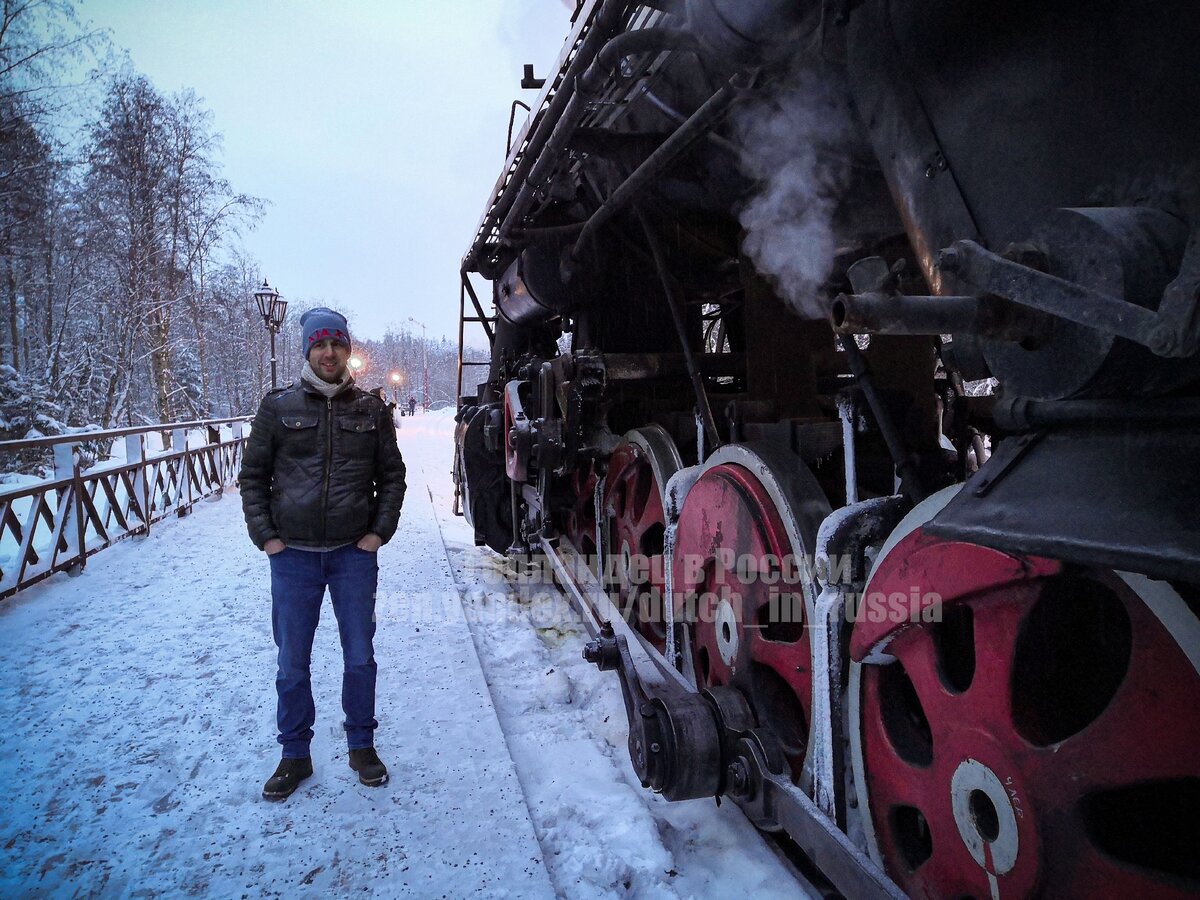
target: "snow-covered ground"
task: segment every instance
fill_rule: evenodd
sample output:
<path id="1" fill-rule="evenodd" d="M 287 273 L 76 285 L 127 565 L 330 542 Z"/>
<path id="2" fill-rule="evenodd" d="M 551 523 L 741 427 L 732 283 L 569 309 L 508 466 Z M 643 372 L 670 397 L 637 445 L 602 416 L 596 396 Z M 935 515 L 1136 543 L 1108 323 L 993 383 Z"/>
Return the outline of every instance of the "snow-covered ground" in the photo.
<path id="1" fill-rule="evenodd" d="M 463 591 L 467 616 L 556 890 L 564 897 L 802 897 L 801 888 L 736 806 L 705 800 L 671 803 L 641 787 L 628 756 L 626 716 L 616 673 L 603 673 L 581 659 L 587 636 L 568 602 L 555 591 L 514 591 L 499 576 L 502 561 L 488 550 L 474 547 L 469 526 L 451 515 L 452 483 L 447 476 L 452 462 L 453 419 L 430 417 L 424 423 L 430 439 L 419 443 L 436 470 L 425 469 L 455 577 Z"/>
<path id="2" fill-rule="evenodd" d="M 0 895 L 185 893 L 224 896 L 371 891 L 384 896 L 453 897 L 795 897 L 801 888 L 735 808 L 706 801 L 669 804 L 639 787 L 626 754 L 624 712 L 617 679 L 581 662 L 582 634 L 561 597 L 519 597 L 500 579 L 495 556 L 473 545 L 464 522 L 450 514 L 451 415 L 435 413 L 402 421 L 400 435 L 410 483 L 399 535 L 380 552 L 378 747 L 393 776 L 384 788 L 363 788 L 347 767 L 340 723 L 340 652 L 329 606 L 317 635 L 312 673 L 319 721 L 313 747 L 315 774 L 285 805 L 262 802 L 259 790 L 277 760 L 267 566 L 244 535 L 237 494 L 199 505 L 194 515 L 97 554 L 81 578 L 54 577 L 0 605 L 0 781 L 7 793 L 0 814 Z"/>

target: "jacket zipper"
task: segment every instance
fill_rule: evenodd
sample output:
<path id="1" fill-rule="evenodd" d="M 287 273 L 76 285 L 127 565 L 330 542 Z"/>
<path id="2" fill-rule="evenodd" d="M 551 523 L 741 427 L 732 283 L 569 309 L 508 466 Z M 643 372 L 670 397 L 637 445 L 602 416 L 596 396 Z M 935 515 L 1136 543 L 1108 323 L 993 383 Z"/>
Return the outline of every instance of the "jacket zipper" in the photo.
<path id="1" fill-rule="evenodd" d="M 324 462 L 323 498 L 321 510 L 322 522 L 322 546 L 324 547 L 327 543 L 328 498 L 332 456 L 332 398 L 327 398 L 327 415 L 326 419 L 327 439 L 326 456 Z"/>

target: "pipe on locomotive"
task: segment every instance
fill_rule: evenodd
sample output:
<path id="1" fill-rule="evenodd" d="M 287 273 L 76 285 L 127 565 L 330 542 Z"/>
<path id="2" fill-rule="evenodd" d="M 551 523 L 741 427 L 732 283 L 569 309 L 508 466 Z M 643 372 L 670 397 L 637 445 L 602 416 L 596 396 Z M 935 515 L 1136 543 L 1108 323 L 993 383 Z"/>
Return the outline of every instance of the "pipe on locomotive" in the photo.
<path id="1" fill-rule="evenodd" d="M 650 221 L 640 207 L 635 207 L 634 211 L 648 243 L 670 312 L 696 399 L 696 408 L 712 450 L 721 447 L 721 441 L 699 367 L 692 351 L 687 331 L 683 300 L 677 283 L 667 268 L 665 251 Z"/>
<path id="2" fill-rule="evenodd" d="M 495 280 L 496 307 L 502 316 L 515 324 L 531 324 L 561 314 L 575 296 L 564 288 L 574 275 L 582 248 L 619 212 L 635 201 L 646 187 L 675 159 L 711 128 L 726 113 L 738 92 L 738 77 L 735 76 L 711 97 L 624 180 L 590 217 L 581 222 L 541 228 L 523 229 L 521 236 L 536 241 L 521 251 L 505 272 Z M 565 244 L 574 235 L 574 243 Z"/>
<path id="3" fill-rule="evenodd" d="M 990 339 L 1016 342 L 1028 347 L 1033 346 L 1049 327 L 1048 317 L 1026 307 L 992 296 L 913 296 L 885 291 L 873 291 L 859 294 L 839 294 L 831 304 L 829 317 L 834 332 L 841 335 L 863 334 L 908 335 L 970 334 Z"/>
<path id="4" fill-rule="evenodd" d="M 555 166 L 590 107 L 588 95 L 600 88 L 623 56 L 636 52 L 681 50 L 706 53 L 743 68 L 763 61 L 772 50 L 786 45 L 802 26 L 819 18 L 821 3 L 792 0 L 687 0 L 685 29 L 654 28 L 614 35 L 629 10 L 639 5 L 625 0 L 605 0 L 561 80 L 560 89 L 555 93 L 522 154 L 512 164 L 512 172 L 498 189 L 494 203 L 481 222 L 474 242 L 463 260 L 463 268 L 493 278 L 500 273 L 494 263 L 483 258 L 489 235 L 495 228 L 499 245 L 510 243 L 535 204 L 543 186 L 551 181 Z M 779 28 L 782 21 L 790 27 Z"/>
<path id="5" fill-rule="evenodd" d="M 726 59 L 740 66 L 758 65 L 776 49 L 794 40 L 802 25 L 818 23 L 819 16 L 809 19 L 813 12 L 820 10 L 821 4 L 796 0 L 686 0 L 687 27 L 711 55 Z"/>
<path id="6" fill-rule="evenodd" d="M 660 28 L 621 33 L 604 44 L 586 67 L 573 74 L 574 64 L 566 77 L 573 87 L 561 114 L 524 179 L 511 207 L 504 216 L 498 235 L 501 245 L 509 240 L 517 223 L 522 222 L 529 213 L 545 185 L 550 183 L 561 156 L 579 125 L 606 84 L 619 69 L 621 59 L 630 54 L 655 51 L 696 50 L 699 43 L 687 33 Z M 610 6 L 623 5 L 609 3 L 602 11 L 602 17 Z"/>
<path id="7" fill-rule="evenodd" d="M 652 50 L 694 52 L 724 58 L 742 67 L 762 62 L 770 50 L 784 44 L 819 5 L 786 0 L 688 0 L 686 31 L 656 28 L 620 35 L 602 49 L 576 89 L 576 94 L 586 96 L 593 78 L 608 78 L 625 55 Z M 736 74 L 671 134 L 613 193 L 583 225 L 571 254 L 571 260 L 576 259 L 581 248 L 614 216 L 632 202 L 667 166 L 696 140 L 710 131 L 736 99 L 744 80 Z"/>
<path id="8" fill-rule="evenodd" d="M 506 223 L 520 221 L 532 201 L 532 188 L 529 176 L 537 160 L 555 157 L 562 148 L 551 143 L 563 115 L 574 93 L 566 88 L 588 67 L 611 36 L 621 25 L 625 13 L 630 4 L 627 0 L 605 0 L 562 77 L 562 84 L 550 99 L 548 106 L 519 156 L 511 161 L 496 191 L 495 199 L 481 221 L 473 244 L 464 258 L 462 267 L 466 272 L 477 271 L 490 278 L 496 274 L 484 266 L 484 247 L 493 228 L 504 229 Z"/>
<path id="9" fill-rule="evenodd" d="M 572 261 L 576 260 L 582 247 L 611 219 L 634 200 L 673 161 L 721 119 L 737 96 L 738 80 L 735 76 L 706 101 L 688 120 L 681 125 L 640 165 L 617 187 L 606 201 L 589 217 L 581 230 L 570 255 Z"/>
<path id="10" fill-rule="evenodd" d="M 1058 400 L 1049 401 L 1001 394 L 994 403 L 992 417 L 998 428 L 1007 433 L 1020 433 L 1049 428 L 1082 427 L 1094 428 L 1101 423 L 1135 423 L 1139 425 L 1188 425 L 1200 421 L 1200 398 L 1158 398 Z"/>

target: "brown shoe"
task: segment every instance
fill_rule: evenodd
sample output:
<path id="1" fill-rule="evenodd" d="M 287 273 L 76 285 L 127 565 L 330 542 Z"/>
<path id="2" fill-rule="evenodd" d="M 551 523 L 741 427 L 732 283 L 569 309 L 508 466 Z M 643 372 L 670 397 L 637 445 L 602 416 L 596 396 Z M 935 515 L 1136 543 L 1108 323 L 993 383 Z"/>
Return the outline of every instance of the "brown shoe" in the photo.
<path id="1" fill-rule="evenodd" d="M 272 777 L 265 784 L 262 794 L 264 799 L 271 801 L 284 801 L 295 791 L 301 782 L 313 774 L 313 770 L 310 756 L 303 758 L 283 758 Z"/>
<path id="2" fill-rule="evenodd" d="M 349 750 L 349 767 L 358 773 L 360 782 L 368 786 L 379 786 L 387 782 L 388 774 L 385 766 L 381 761 L 373 747 Z"/>

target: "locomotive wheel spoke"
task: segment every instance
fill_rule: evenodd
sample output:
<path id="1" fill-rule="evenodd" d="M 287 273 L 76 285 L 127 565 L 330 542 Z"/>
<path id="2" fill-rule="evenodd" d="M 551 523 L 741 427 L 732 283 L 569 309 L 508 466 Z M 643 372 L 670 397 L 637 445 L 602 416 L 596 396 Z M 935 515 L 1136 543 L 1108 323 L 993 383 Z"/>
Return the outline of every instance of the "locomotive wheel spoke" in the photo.
<path id="1" fill-rule="evenodd" d="M 1190 693 L 1191 702 L 1176 703 L 1187 698 L 1181 686 L 1197 684 L 1197 675 L 1176 645 L 1154 635 L 1166 629 L 1143 604 L 1129 603 L 1134 630 L 1128 669 L 1107 706 L 1087 727 L 1048 749 L 1040 758 L 1048 765 L 1056 759 L 1084 777 L 1073 777 L 1072 784 L 1081 796 L 1091 791 L 1113 788 L 1137 782 L 1200 777 L 1197 716 L 1189 711 L 1196 706 L 1197 693 Z M 1096 746 L 1124 747 L 1128 754 L 1120 767 L 1096 767 Z M 1164 690 L 1164 685 L 1180 686 Z"/>
<path id="2" fill-rule="evenodd" d="M 862 666 L 854 737 L 876 848 L 901 887 L 912 895 L 1185 896 L 1200 889 L 1200 868 L 1193 849 L 1200 835 L 1193 810 L 1200 801 L 1200 719 L 1200 676 L 1186 649 L 1200 634 L 1195 617 L 1175 594 L 1174 619 L 1161 618 L 1127 583 L 1108 572 L 1045 577 L 983 591 L 945 605 L 940 622 L 901 630 L 886 649 L 895 662 Z M 969 551 L 963 559 L 947 559 L 946 566 L 970 566 Z"/>
<path id="3" fill-rule="evenodd" d="M 602 502 L 606 533 L 605 553 L 610 557 L 607 569 L 615 574 L 619 605 L 626 617 L 643 636 L 661 652 L 665 649 L 665 569 L 663 541 L 665 534 L 664 492 L 667 481 L 681 465 L 678 453 L 666 432 L 658 426 L 649 426 L 628 433 L 610 458 Z M 643 597 L 656 597 L 655 602 L 643 602 Z"/>
<path id="4" fill-rule="evenodd" d="M 1009 687 L 1014 673 L 1014 639 L 1023 611 L 1020 603 L 1008 602 L 971 604 L 974 632 L 974 668 L 970 683 L 960 691 L 948 675 L 935 642 L 915 629 L 895 642 L 893 653 L 902 661 L 928 719 L 943 721 L 968 721 L 984 717 L 989 731 L 1008 740 L 1017 738 L 1012 721 L 1012 707 Z"/>
<path id="5" fill-rule="evenodd" d="M 587 558 L 596 556 L 596 524 L 594 492 L 597 479 L 594 464 L 589 462 L 576 468 L 570 476 L 569 488 L 572 496 L 572 504 L 566 514 L 564 531 L 574 547 Z"/>

